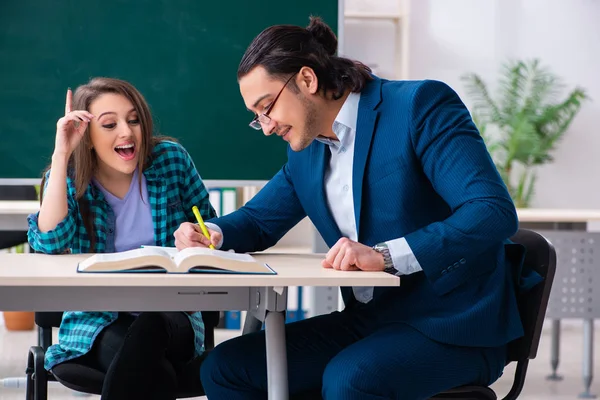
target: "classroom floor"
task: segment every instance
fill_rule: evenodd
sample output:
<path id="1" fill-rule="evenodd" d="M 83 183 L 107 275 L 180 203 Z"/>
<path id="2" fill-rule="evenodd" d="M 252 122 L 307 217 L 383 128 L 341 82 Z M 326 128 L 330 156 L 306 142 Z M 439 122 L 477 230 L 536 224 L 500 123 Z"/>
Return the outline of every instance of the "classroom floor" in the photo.
<path id="1" fill-rule="evenodd" d="M 525 400 L 558 400 L 577 399 L 579 394 L 583 389 L 581 372 L 582 348 L 581 322 L 577 321 L 564 321 L 561 336 L 561 358 L 558 372 L 564 376 L 564 380 L 559 382 L 546 381 L 545 376 L 550 372 L 549 357 L 549 331 L 546 326 L 543 333 L 537 358 L 530 363 L 525 388 L 522 394 L 519 398 Z M 0 378 L 23 376 L 29 346 L 37 341 L 36 331 L 20 332 L 7 332 L 4 326 L 0 326 Z M 49 392 L 49 400 L 70 400 L 82 398 L 97 400 L 100 396 L 92 396 L 77 394 L 63 387 L 50 387 Z M 514 367 L 509 366 L 500 380 L 494 384 L 493 389 L 498 393 L 500 398 L 508 392 L 511 386 Z M 8 389 L 0 387 L 0 400 L 24 400 L 25 391 L 21 389 Z M 217 343 L 227 340 L 237 333 L 231 331 L 217 330 L 216 335 Z M 600 378 L 592 382 L 592 393 L 600 395 Z M 597 324 L 595 332 L 595 343 L 600 339 L 600 324 Z"/>

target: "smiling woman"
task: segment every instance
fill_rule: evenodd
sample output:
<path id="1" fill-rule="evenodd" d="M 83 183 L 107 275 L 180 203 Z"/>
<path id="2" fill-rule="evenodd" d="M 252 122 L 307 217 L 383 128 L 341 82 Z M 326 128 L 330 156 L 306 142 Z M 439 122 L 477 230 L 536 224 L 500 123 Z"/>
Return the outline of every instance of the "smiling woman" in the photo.
<path id="1" fill-rule="evenodd" d="M 75 91 L 67 90 L 65 116 L 58 120 L 52 164 L 42 179 L 40 212 L 29 216 L 28 242 L 35 251 L 49 254 L 119 252 L 138 248 L 143 245 L 174 247 L 174 233 L 180 226 L 196 220 L 191 207 L 198 206 L 203 218 L 209 219 L 215 216 L 207 191 L 187 151 L 171 139 L 153 135 L 153 124 L 149 107 L 141 93 L 128 82 L 107 78 L 95 78 Z M 143 398 L 172 398 L 177 388 L 178 376 L 187 362 L 204 351 L 204 327 L 201 312 L 123 313 L 121 312 L 64 312 L 57 344 L 49 347 L 46 353 L 45 366 L 48 370 L 61 363 L 78 363 L 106 373 L 102 395 L 102 399 Z"/>
<path id="2" fill-rule="evenodd" d="M 70 139 L 65 138 L 60 140 L 81 141 L 80 145 L 69 148 L 60 145 L 58 136 L 55 151 L 60 153 L 72 151 L 73 155 L 73 166 L 77 196 L 81 197 L 89 184 L 92 174 L 101 175 L 100 182 L 108 185 L 117 187 L 131 175 L 136 167 L 141 169 L 151 153 L 154 145 L 165 138 L 153 138 L 153 124 L 149 107 L 143 96 L 129 83 L 121 80 L 108 78 L 95 78 L 85 85 L 80 86 L 76 91 L 73 100 L 69 89 L 67 93 L 66 113 L 63 124 L 59 123 L 66 137 L 70 134 L 70 124 L 78 125 Z M 133 145 L 133 150 L 122 161 L 115 156 L 116 146 Z M 78 114 L 80 110 L 88 111 L 87 116 Z M 77 119 L 69 118 L 70 114 Z"/>

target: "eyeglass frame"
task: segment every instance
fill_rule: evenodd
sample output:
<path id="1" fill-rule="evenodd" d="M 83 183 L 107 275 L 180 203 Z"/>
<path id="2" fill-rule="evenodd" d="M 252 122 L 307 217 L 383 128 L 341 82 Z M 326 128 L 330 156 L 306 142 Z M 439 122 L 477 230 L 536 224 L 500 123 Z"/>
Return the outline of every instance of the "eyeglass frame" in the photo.
<path id="1" fill-rule="evenodd" d="M 272 120 L 269 115 L 273 109 L 276 103 L 283 91 L 294 76 L 295 77 L 297 73 L 295 73 L 289 77 L 283 86 L 270 105 L 268 109 L 263 113 L 255 115 L 255 116 L 249 124 L 250 127 L 256 130 L 260 130 L 263 129 L 263 125 L 269 124 Z"/>

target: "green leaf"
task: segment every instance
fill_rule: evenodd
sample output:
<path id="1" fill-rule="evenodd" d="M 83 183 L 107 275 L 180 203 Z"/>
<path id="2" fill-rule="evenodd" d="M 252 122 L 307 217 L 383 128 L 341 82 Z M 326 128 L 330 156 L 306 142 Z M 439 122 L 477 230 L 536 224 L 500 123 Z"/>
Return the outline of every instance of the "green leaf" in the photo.
<path id="1" fill-rule="evenodd" d="M 467 74 L 461 77 L 461 78 L 466 84 L 468 94 L 474 98 L 474 104 L 473 111 L 479 115 L 481 121 L 484 122 L 490 120 L 495 120 L 499 118 L 500 112 L 498 107 L 491 97 L 489 93 L 486 85 L 478 75 L 474 74 Z"/>
<path id="2" fill-rule="evenodd" d="M 510 60 L 503 64 L 498 81 L 498 89 L 495 96 L 491 95 L 486 83 L 476 73 L 468 73 L 460 77 L 466 87 L 468 96 L 473 99 L 472 115 L 491 156 L 515 203 L 522 204 L 529 204 L 534 192 L 535 178 L 534 167 L 553 161 L 553 153 L 558 143 L 564 136 L 583 103 L 588 97 L 585 91 L 578 87 L 572 90 L 561 100 L 561 94 L 565 92 L 565 87 L 560 78 L 542 65 L 539 59 L 531 60 Z M 514 164 L 521 166 L 524 171 L 519 177 L 515 176 Z M 512 180 L 516 181 L 516 187 L 511 184 Z"/>
<path id="3" fill-rule="evenodd" d="M 530 203 L 534 193 L 535 182 L 536 180 L 536 175 L 534 171 L 531 171 L 531 175 L 529 181 L 527 189 L 525 192 L 524 196 L 523 207 L 527 207 Z"/>

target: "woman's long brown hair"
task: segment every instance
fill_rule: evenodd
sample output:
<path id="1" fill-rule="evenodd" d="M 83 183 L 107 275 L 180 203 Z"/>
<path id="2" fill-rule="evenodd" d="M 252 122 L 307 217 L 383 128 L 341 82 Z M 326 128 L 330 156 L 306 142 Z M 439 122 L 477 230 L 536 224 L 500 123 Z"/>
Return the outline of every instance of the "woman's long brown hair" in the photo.
<path id="1" fill-rule="evenodd" d="M 140 192 L 141 194 L 142 173 L 151 161 L 151 155 L 155 145 L 164 140 L 175 140 L 162 136 L 153 136 L 153 123 L 151 113 L 147 102 L 140 92 L 132 85 L 125 81 L 112 78 L 99 77 L 91 79 L 87 84 L 79 86 L 74 93 L 72 110 L 89 110 L 91 104 L 100 96 L 107 93 L 119 94 L 125 96 L 132 104 L 138 116 L 140 123 L 142 138 L 140 145 L 138 163 Z M 81 141 L 68 160 L 67 174 L 74 182 L 76 190 L 76 197 L 85 228 L 90 239 L 90 252 L 94 252 L 96 240 L 93 223 L 94 217 L 91 212 L 89 205 L 83 196 L 90 183 L 98 164 L 97 156 L 91 145 L 89 124 Z M 40 204 L 43 199 L 43 195 L 47 172 L 50 170 L 50 165 L 43 173 L 40 188 Z"/>

